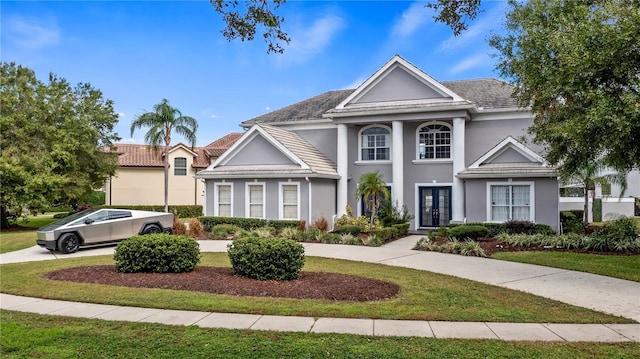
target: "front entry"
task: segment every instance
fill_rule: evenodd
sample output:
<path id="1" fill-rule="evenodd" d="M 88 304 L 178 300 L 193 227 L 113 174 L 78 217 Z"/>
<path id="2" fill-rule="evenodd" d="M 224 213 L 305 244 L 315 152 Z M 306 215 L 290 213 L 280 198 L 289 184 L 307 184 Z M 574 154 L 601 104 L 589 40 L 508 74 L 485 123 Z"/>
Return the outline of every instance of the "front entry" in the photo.
<path id="1" fill-rule="evenodd" d="M 420 227 L 431 227 L 448 226 L 451 218 L 451 187 L 419 187 L 420 207 L 421 208 L 419 221 L 420 223 Z"/>

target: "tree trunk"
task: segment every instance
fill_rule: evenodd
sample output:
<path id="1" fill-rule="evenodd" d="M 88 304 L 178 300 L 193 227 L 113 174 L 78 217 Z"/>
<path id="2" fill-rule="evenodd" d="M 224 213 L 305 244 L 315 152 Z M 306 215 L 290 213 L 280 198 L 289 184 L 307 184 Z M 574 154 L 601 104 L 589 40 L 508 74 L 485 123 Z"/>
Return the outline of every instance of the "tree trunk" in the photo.
<path id="1" fill-rule="evenodd" d="M 584 209 L 583 220 L 585 225 L 589 224 L 588 223 L 588 209 L 589 195 L 588 197 L 589 191 L 589 186 L 587 182 L 585 182 L 584 185 Z"/>
<path id="2" fill-rule="evenodd" d="M 164 212 L 168 212 L 168 189 L 169 171 L 168 152 L 169 148 L 169 144 L 167 143 L 165 144 L 164 159 Z"/>
<path id="3" fill-rule="evenodd" d="M 7 210 L 5 206 L 0 206 L 0 229 L 8 229 L 9 227 L 9 222 L 7 216 Z"/>

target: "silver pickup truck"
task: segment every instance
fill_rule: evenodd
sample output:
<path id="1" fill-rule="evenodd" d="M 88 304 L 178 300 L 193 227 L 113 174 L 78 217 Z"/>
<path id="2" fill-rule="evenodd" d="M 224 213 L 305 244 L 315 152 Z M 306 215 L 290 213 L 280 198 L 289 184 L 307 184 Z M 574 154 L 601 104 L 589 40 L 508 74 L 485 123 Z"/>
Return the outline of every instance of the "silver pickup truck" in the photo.
<path id="1" fill-rule="evenodd" d="M 114 243 L 138 234 L 147 234 L 164 232 L 169 233 L 173 230 L 173 213 L 119 209 L 88 209 L 70 215 L 38 229 L 36 244 L 51 251 L 58 250 L 63 253 L 73 253 L 81 246 L 90 246 L 102 244 Z"/>

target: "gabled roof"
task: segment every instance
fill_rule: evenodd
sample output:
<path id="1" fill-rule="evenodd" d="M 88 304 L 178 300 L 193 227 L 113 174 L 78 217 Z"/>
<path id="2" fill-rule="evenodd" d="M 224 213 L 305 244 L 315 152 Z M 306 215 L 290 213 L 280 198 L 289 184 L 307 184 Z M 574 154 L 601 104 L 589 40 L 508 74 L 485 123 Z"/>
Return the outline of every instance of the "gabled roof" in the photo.
<path id="1" fill-rule="evenodd" d="M 499 178 L 522 177 L 556 177 L 557 175 L 554 168 L 549 167 L 546 161 L 542 157 L 526 146 L 509 135 L 502 141 L 487 152 L 471 164 L 463 171 L 457 174 L 457 177 L 464 178 Z M 523 161 L 515 162 L 492 162 L 507 150 L 513 150 L 522 156 Z"/>
<path id="2" fill-rule="evenodd" d="M 200 172 L 197 177 L 202 178 L 252 178 L 257 176 L 264 177 L 307 177 L 338 178 L 336 165 L 323 154 L 296 133 L 273 126 L 262 124 L 254 126 L 248 131 L 226 152 L 205 170 Z M 231 165 L 234 156 L 241 152 L 248 143 L 257 136 L 261 136 L 270 144 L 285 156 L 291 160 L 291 164 L 281 164 L 277 165 L 269 164 Z"/>
<path id="3" fill-rule="evenodd" d="M 240 123 L 244 128 L 249 127 L 257 123 L 271 124 L 282 123 L 328 121 L 322 116 L 327 112 L 334 109 L 354 93 L 354 89 L 329 91 L 313 97 Z M 512 95 L 515 87 L 501 80 L 490 78 L 463 80 L 441 82 L 442 85 L 475 106 L 478 110 L 513 108 L 519 107 L 517 101 Z"/>

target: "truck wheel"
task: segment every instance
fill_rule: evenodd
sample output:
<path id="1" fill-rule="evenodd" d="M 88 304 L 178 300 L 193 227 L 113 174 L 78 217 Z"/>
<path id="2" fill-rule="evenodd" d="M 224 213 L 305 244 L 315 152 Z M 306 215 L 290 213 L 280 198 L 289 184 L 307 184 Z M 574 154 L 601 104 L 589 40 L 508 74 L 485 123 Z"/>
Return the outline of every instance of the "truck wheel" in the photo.
<path id="1" fill-rule="evenodd" d="M 67 254 L 76 252 L 78 250 L 80 243 L 79 239 L 77 235 L 73 233 L 67 233 L 60 238 L 58 242 L 58 247 L 61 252 Z"/>
<path id="2" fill-rule="evenodd" d="M 154 224 L 150 224 L 145 227 L 142 233 L 143 234 L 151 234 L 160 233 L 162 232 L 161 228 Z"/>

